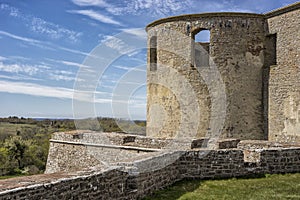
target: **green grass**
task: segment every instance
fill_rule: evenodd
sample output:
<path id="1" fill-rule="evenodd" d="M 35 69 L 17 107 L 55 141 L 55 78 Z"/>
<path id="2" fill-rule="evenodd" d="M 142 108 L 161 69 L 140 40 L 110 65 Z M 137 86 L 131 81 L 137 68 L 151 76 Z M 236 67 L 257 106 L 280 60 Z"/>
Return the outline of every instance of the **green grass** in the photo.
<path id="1" fill-rule="evenodd" d="M 14 124 L 6 122 L 0 122 L 0 134 L 9 134 L 14 135 L 18 132 L 17 131 L 22 129 L 23 128 L 31 128 L 36 127 L 36 125 L 26 124 Z"/>
<path id="2" fill-rule="evenodd" d="M 15 177 L 28 176 L 23 174 L 22 174 L 18 174 L 16 175 L 12 175 L 0 176 L 0 180 L 4 179 L 15 178 Z"/>
<path id="3" fill-rule="evenodd" d="M 6 122 L 0 122 L 0 143 L 3 142 L 5 142 L 3 141 L 11 136 L 16 135 L 17 135 L 18 132 L 23 132 L 27 130 L 27 131 L 31 132 L 30 130 L 34 129 L 36 126 L 37 125 L 27 124 L 14 124 Z"/>
<path id="4" fill-rule="evenodd" d="M 202 181 L 198 180 L 190 181 L 183 181 L 179 182 L 168 188 L 164 190 L 157 192 L 151 196 L 144 199 L 145 200 L 173 200 L 177 199 L 182 200 L 216 200 L 214 199 L 235 200 L 233 199 L 242 200 L 247 199 L 260 200 L 295 199 L 300 200 L 300 174 L 298 173 L 296 174 L 274 175 L 267 175 L 263 178 L 240 179 L 214 180 L 208 180 Z"/>

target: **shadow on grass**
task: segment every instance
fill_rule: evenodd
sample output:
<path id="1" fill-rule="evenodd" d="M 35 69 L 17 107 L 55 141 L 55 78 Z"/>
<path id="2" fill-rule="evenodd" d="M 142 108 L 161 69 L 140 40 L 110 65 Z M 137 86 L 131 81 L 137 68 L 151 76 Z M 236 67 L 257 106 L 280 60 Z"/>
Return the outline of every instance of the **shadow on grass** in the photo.
<path id="1" fill-rule="evenodd" d="M 201 185 L 201 183 L 211 179 L 201 179 L 203 180 L 197 179 L 184 179 L 182 180 L 177 182 L 170 186 L 159 191 L 155 192 L 151 195 L 143 199 L 144 200 L 166 200 L 171 199 L 173 200 L 178 199 L 187 193 L 192 192 L 193 192 L 198 189 Z M 221 180 L 238 179 L 242 179 L 261 178 L 265 178 L 267 177 L 263 174 L 253 174 L 255 175 L 251 175 L 226 179 L 228 178 L 217 178 L 213 180 Z"/>

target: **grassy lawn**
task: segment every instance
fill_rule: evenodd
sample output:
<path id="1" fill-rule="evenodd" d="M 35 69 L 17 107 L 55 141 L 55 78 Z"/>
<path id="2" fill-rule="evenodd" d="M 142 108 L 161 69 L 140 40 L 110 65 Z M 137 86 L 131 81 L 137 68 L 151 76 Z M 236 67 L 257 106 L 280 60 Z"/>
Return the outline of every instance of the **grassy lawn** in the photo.
<path id="1" fill-rule="evenodd" d="M 145 200 L 173 200 L 177 199 L 182 200 L 206 200 L 223 199 L 234 200 L 232 199 L 242 200 L 247 199 L 260 200 L 273 199 L 271 200 L 282 199 L 300 199 L 300 173 L 295 174 L 275 175 L 267 175 L 263 178 L 240 179 L 214 180 L 208 180 L 202 181 L 198 180 L 190 181 L 181 181 L 166 189 L 158 192 L 151 196 L 144 199 Z"/>

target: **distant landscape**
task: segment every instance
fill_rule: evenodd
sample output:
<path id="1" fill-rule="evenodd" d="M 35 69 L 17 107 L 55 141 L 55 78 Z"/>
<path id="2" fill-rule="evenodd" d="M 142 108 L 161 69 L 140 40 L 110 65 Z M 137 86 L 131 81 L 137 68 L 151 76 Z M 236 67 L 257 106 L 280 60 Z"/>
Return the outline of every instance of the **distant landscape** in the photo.
<path id="1" fill-rule="evenodd" d="M 52 133 L 76 130 L 75 121 L 72 119 L 47 119 L 39 118 L 37 119 L 12 116 L 5 118 L 0 118 L 0 177 L 5 178 L 11 176 L 36 174 L 44 172 L 48 155 L 49 141 Z M 130 133 L 145 134 L 145 128 L 146 122 L 141 120 L 132 122 L 127 120 L 108 118 L 102 118 L 100 117 L 96 119 L 99 123 L 95 125 L 95 120 L 85 119 L 76 120 L 76 124 L 80 124 L 81 129 L 97 131 L 112 132 L 123 132 L 118 125 L 122 122 L 122 126 Z M 138 131 L 136 126 L 132 126 L 135 124 L 139 126 Z"/>

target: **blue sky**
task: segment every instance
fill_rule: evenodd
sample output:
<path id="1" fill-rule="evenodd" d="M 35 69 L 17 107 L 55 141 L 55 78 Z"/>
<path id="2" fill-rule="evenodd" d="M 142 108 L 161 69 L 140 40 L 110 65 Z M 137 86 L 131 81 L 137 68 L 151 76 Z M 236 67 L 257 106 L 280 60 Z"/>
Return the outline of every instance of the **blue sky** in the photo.
<path id="1" fill-rule="evenodd" d="M 0 117 L 14 116 L 64 118 L 73 118 L 75 109 L 75 117 L 103 116 L 139 119 L 145 119 L 146 111 L 146 48 L 138 48 L 128 52 L 122 51 L 123 42 L 114 36 L 119 35 L 121 39 L 125 34 L 126 40 L 133 36 L 144 45 L 146 40 L 145 26 L 151 22 L 160 18 L 175 15 L 192 13 L 229 11 L 263 13 L 298 1 L 295 0 L 242 0 L 125 0 L 29 0 L 25 1 L 15 0 L 0 0 Z M 93 91 L 93 96 L 86 98 L 77 98 L 76 91 L 79 88 Z M 109 63 L 104 58 L 108 59 L 110 50 L 116 50 L 118 56 Z M 89 64 L 89 59 L 87 58 L 97 51 L 97 64 Z M 86 106 L 77 102 L 81 101 L 90 105 Z M 115 102 L 121 103 L 112 108 Z M 121 98 L 126 94 L 130 98 Z M 92 82 L 91 86 L 87 86 L 88 82 Z M 98 74 L 97 69 L 102 72 Z"/>

